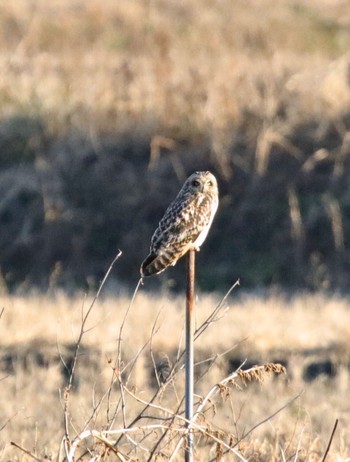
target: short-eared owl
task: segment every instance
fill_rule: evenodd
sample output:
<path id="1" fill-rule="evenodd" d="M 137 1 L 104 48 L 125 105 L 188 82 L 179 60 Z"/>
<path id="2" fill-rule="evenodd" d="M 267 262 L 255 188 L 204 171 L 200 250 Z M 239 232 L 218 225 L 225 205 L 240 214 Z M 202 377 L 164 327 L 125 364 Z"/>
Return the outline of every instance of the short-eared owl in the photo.
<path id="1" fill-rule="evenodd" d="M 216 178 L 208 171 L 202 172 L 195 172 L 186 180 L 176 198 L 167 209 L 151 239 L 150 253 L 143 262 L 140 269 L 141 277 L 150 276 L 161 272 L 171 265 L 175 265 L 178 259 L 182 257 L 188 250 L 192 249 L 199 250 L 207 235 L 218 206 L 218 190 Z"/>

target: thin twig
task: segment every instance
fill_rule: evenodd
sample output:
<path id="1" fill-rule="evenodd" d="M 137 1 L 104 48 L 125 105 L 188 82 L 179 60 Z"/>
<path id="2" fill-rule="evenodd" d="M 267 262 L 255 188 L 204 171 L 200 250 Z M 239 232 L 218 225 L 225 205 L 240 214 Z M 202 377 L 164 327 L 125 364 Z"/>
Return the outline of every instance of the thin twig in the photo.
<path id="1" fill-rule="evenodd" d="M 113 267 L 116 261 L 118 260 L 122 253 L 119 249 L 117 254 L 110 265 L 87 311 L 82 317 L 79 335 L 76 341 L 73 356 L 72 364 L 70 369 L 70 373 L 67 386 L 65 387 L 64 394 L 64 431 L 65 435 L 64 440 L 64 446 L 67 454 L 71 443 L 69 433 L 69 397 L 71 388 L 72 388 L 78 356 L 78 352 L 84 335 L 86 333 L 85 326 L 87 321 L 90 314 Z M 65 366 L 67 364 L 64 362 Z"/>
<path id="2" fill-rule="evenodd" d="M 303 390 L 300 392 L 294 397 L 270 415 L 262 420 L 252 427 L 245 433 L 244 434 L 235 445 L 236 446 L 237 445 L 251 433 L 257 428 L 266 422 L 272 419 L 273 418 L 282 411 L 289 406 L 301 396 L 304 392 Z"/>
<path id="3" fill-rule="evenodd" d="M 338 417 L 335 421 L 335 422 L 330 438 L 325 452 L 321 462 L 325 462 L 326 459 L 332 443 L 337 427 L 338 423 Z"/>
<path id="4" fill-rule="evenodd" d="M 173 424 L 176 419 L 176 418 L 180 411 L 180 409 L 182 405 L 183 400 L 181 400 L 180 404 L 179 402 L 177 408 L 174 413 L 170 418 L 170 420 L 168 428 L 164 430 L 163 434 L 160 437 L 152 449 L 150 457 L 147 460 L 147 462 L 151 462 L 152 458 L 156 451 L 159 447 L 164 439 L 166 438 L 167 434 L 173 426 Z"/>
<path id="5" fill-rule="evenodd" d="M 129 428 L 133 426 L 137 421 L 143 418 L 143 413 L 147 410 L 147 406 L 138 414 L 128 426 L 126 423 L 125 407 L 124 386 L 128 383 L 128 378 L 125 385 L 124 383 L 123 385 L 122 374 L 125 370 L 126 366 L 122 367 L 122 334 L 126 319 L 134 301 L 139 288 L 142 283 L 142 278 L 138 282 L 131 301 L 125 314 L 119 331 L 117 361 L 115 369 L 116 373 L 116 377 L 113 381 L 113 383 L 118 382 L 120 390 L 120 398 L 113 414 L 112 419 L 108 419 L 110 423 L 108 428 L 111 428 L 116 417 L 120 403 L 122 407 L 123 421 L 124 428 Z M 132 367 L 134 367 L 137 358 L 140 353 L 145 349 L 147 345 L 151 342 L 152 338 L 150 338 L 143 346 L 139 351 L 136 358 L 129 363 L 132 363 Z M 159 393 L 159 388 L 151 400 L 152 403 L 155 400 Z M 110 395 L 112 390 L 112 383 L 109 390 L 110 390 L 108 401 L 109 404 L 110 399 Z M 118 444 L 123 435 L 122 434 L 116 443 L 116 445 Z M 108 404 L 107 412 L 107 419 L 109 413 L 109 406 Z"/>
<path id="6" fill-rule="evenodd" d="M 132 391 L 125 387 L 126 392 L 140 403 L 144 404 L 148 407 L 152 407 L 177 418 L 186 423 L 190 423 L 191 427 L 185 429 L 172 454 L 169 460 L 169 462 L 173 460 L 187 435 L 190 428 L 193 429 L 197 430 L 210 437 L 215 441 L 223 445 L 228 451 L 232 452 L 243 461 L 246 461 L 241 454 L 233 448 L 231 447 L 201 426 L 197 425 L 196 421 L 200 414 L 203 408 L 213 395 L 217 393 L 221 390 L 221 386 L 226 384 L 234 379 L 239 377 L 239 373 L 236 371 L 228 376 L 218 384 L 214 386 L 202 401 L 190 422 L 188 422 L 186 418 L 175 412 L 162 406 L 147 402 L 141 398 L 135 395 Z M 265 366 L 259 366 L 243 371 L 248 374 L 252 372 L 265 370 Z"/>
<path id="7" fill-rule="evenodd" d="M 22 451 L 22 452 L 26 454 L 30 457 L 38 462 L 42 462 L 43 461 L 31 452 L 28 450 L 24 448 L 18 444 L 12 441 L 9 443 Z"/>
<path id="8" fill-rule="evenodd" d="M 191 421 L 192 426 L 202 412 L 207 403 L 211 400 L 213 396 L 221 392 L 222 388 L 236 379 L 240 376 L 240 372 L 247 376 L 251 376 L 253 377 L 266 370 L 265 365 L 261 366 L 256 366 L 249 369 L 245 371 L 238 370 L 234 372 L 225 378 L 220 382 L 212 387 L 211 389 L 203 399 L 195 412 Z M 177 452 L 181 446 L 186 435 L 184 435 L 179 441 L 174 451 L 172 456 L 169 461 L 173 460 L 173 457 Z M 187 432 L 190 429 L 186 429 Z M 228 448 L 231 450 L 231 447 Z"/>
<path id="9" fill-rule="evenodd" d="M 237 280 L 229 289 L 224 296 L 217 305 L 213 311 L 203 323 L 196 329 L 195 334 L 195 341 L 209 326 L 209 325 L 218 320 L 218 315 L 222 309 L 227 299 L 231 293 L 236 287 L 240 285 L 240 281 L 238 278 Z"/>
<path id="10" fill-rule="evenodd" d="M 77 354 L 80 347 L 81 342 L 84 335 L 86 333 L 85 328 L 86 323 L 91 312 L 110 273 L 115 263 L 121 255 L 122 253 L 119 249 L 116 256 L 110 265 L 99 287 L 97 292 L 94 297 L 86 313 L 82 316 L 82 320 L 81 324 L 80 331 L 78 338 L 76 341 L 75 349 L 73 357 L 73 363 L 70 372 L 69 382 L 68 385 L 68 389 L 70 389 L 72 385 L 77 359 Z"/>
<path id="11" fill-rule="evenodd" d="M 186 424 L 191 424 L 191 430 L 196 430 L 204 435 L 208 436 L 218 443 L 222 444 L 228 451 L 233 453 L 244 462 L 246 462 L 246 460 L 238 451 L 231 447 L 219 438 L 214 435 L 208 431 L 206 427 L 196 424 L 193 418 L 190 422 L 184 417 L 180 414 L 175 413 L 169 409 L 152 403 L 150 407 L 157 409 L 174 417 L 180 420 Z M 148 404 L 148 403 L 139 397 L 134 394 L 131 390 L 125 388 L 125 390 L 128 394 L 141 403 Z M 183 441 L 187 436 L 189 429 L 188 427 L 182 429 L 182 435 L 180 439 L 181 443 L 176 446 L 176 448 L 181 446 Z M 169 460 L 169 462 L 172 461 L 175 455 L 174 451 Z"/>
<path id="12" fill-rule="evenodd" d="M 197 330 L 198 334 L 196 338 L 198 338 L 206 329 L 211 323 L 218 320 L 213 313 L 218 313 L 232 291 L 239 283 L 238 279 L 230 288 L 225 295 L 221 300 L 214 310 L 214 311 L 207 319 Z M 183 363 L 175 373 L 175 370 L 183 355 L 184 355 L 184 351 L 180 352 L 180 347 L 182 342 L 183 332 L 182 331 L 178 349 L 177 358 L 176 362 L 173 366 L 171 370 L 170 376 L 173 380 L 177 373 L 181 371 L 185 366 Z M 215 357 L 209 358 L 207 361 L 213 360 L 209 367 L 211 367 L 217 359 L 217 358 L 226 354 L 234 348 L 241 342 L 238 343 L 238 344 L 219 355 L 215 355 Z M 154 453 L 161 442 L 166 436 L 168 429 L 163 434 L 155 446 L 148 461 L 150 462 L 152 458 Z M 176 412 L 177 414 L 184 400 L 184 396 L 179 404 L 178 409 Z M 196 384 L 199 381 L 206 372 L 196 380 Z M 200 364 L 199 362 L 194 365 Z M 241 340 L 245 342 L 245 339 Z M 244 363 L 242 363 L 241 368 Z M 175 417 L 172 418 L 175 419 Z"/>
<path id="13" fill-rule="evenodd" d="M 297 462 L 298 460 L 299 453 L 302 441 L 303 434 L 305 430 L 305 426 L 304 425 L 299 436 L 298 441 L 297 448 L 296 448 L 294 460 L 293 462 Z"/>
<path id="14" fill-rule="evenodd" d="M 226 315 L 227 309 L 225 311 L 220 317 L 219 314 L 221 310 L 222 310 L 227 299 L 229 295 L 230 295 L 234 288 L 240 285 L 240 280 L 238 279 L 230 288 L 211 313 L 206 320 L 204 320 L 200 326 L 195 330 L 194 335 L 194 341 L 196 341 L 207 329 L 211 324 L 221 319 Z M 178 356 L 177 358 L 178 362 L 181 360 L 185 353 L 185 349 L 180 353 L 178 350 Z"/>
<path id="15" fill-rule="evenodd" d="M 122 336 L 126 320 L 136 297 L 139 288 L 142 283 L 142 278 L 140 278 L 134 291 L 132 298 L 123 318 L 119 331 L 117 353 L 117 359 L 116 372 L 117 372 L 116 376 L 119 383 L 120 393 L 120 398 L 122 413 L 123 425 L 126 429 L 126 404 L 124 396 L 124 392 L 122 384 Z M 111 421 L 111 425 L 114 421 L 118 410 L 119 404 L 115 409 L 114 414 Z"/>
<path id="16" fill-rule="evenodd" d="M 301 392 L 286 403 L 272 414 L 262 420 L 255 425 L 249 430 L 240 438 L 239 437 L 238 441 L 232 446 L 235 447 L 244 439 L 250 434 L 257 428 L 260 426 L 273 418 L 279 413 L 289 406 L 296 400 L 305 392 L 301 390 Z M 209 462 L 213 462 L 217 460 L 214 456 Z M 225 450 L 222 455 L 224 455 L 229 451 Z"/>
<path id="17" fill-rule="evenodd" d="M 5 422 L 0 428 L 0 432 L 4 429 L 19 412 L 20 411 L 16 411 L 12 416 L 8 418 Z"/>

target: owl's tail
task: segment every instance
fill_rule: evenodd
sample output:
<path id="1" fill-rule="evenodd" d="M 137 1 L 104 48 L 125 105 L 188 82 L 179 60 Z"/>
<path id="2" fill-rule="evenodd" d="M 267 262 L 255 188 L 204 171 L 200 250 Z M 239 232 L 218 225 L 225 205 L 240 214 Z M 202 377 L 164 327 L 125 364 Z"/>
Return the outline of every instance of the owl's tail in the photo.
<path id="1" fill-rule="evenodd" d="M 163 251 L 162 253 L 158 255 L 153 253 L 150 253 L 143 262 L 140 269 L 141 277 L 145 277 L 154 275 L 159 273 L 165 270 L 168 266 L 173 265 L 177 262 L 176 261 L 172 252 Z"/>

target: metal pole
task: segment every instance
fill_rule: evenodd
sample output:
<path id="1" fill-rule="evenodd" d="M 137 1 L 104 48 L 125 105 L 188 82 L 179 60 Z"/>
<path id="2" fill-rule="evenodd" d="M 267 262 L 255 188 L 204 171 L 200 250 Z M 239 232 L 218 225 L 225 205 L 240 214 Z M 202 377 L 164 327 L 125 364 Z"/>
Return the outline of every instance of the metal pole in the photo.
<path id="1" fill-rule="evenodd" d="M 193 347 L 194 327 L 195 292 L 195 250 L 190 250 L 188 253 L 187 268 L 187 278 L 186 301 L 186 344 L 185 367 L 185 416 L 188 421 L 192 420 L 193 414 L 194 372 L 193 374 L 194 364 L 194 351 Z M 185 462 L 193 462 L 193 436 L 190 430 L 187 437 L 185 452 Z M 191 424 L 187 423 L 187 428 L 189 428 Z"/>

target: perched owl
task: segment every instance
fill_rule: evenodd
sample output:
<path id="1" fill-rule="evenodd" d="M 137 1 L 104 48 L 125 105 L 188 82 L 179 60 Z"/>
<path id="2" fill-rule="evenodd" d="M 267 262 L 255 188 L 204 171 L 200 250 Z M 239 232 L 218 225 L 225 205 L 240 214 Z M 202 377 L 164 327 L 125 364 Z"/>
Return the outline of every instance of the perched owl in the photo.
<path id="1" fill-rule="evenodd" d="M 150 253 L 143 262 L 140 269 L 141 277 L 149 276 L 160 273 L 168 267 L 176 264 L 177 260 L 183 256 L 188 250 L 192 249 L 199 250 L 207 235 L 218 206 L 218 190 L 216 178 L 208 171 L 202 172 L 195 172 L 186 180 L 182 188 L 175 199 L 167 209 L 151 239 Z"/>

